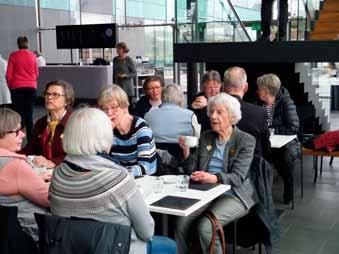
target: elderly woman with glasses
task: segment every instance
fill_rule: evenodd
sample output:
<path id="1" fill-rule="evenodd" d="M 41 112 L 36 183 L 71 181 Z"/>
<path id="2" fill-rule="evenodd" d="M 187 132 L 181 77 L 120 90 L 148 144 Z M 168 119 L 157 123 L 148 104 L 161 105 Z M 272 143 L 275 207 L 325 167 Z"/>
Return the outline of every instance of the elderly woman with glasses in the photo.
<path id="1" fill-rule="evenodd" d="M 25 136 L 21 126 L 21 118 L 19 114 L 12 110 L 7 108 L 0 108 L 0 205 L 5 206 L 18 206 L 18 217 L 23 230 L 30 235 L 36 241 L 38 241 L 38 231 L 33 214 L 35 212 L 44 213 L 46 212 L 45 208 L 49 207 L 48 192 L 49 185 L 43 181 L 47 180 L 44 175 L 39 176 L 36 172 L 35 173 L 26 161 L 26 156 L 17 153 L 21 148 L 22 143 Z"/>
<path id="2" fill-rule="evenodd" d="M 143 85 L 143 88 L 145 95 L 140 98 L 140 99 L 136 104 L 134 110 L 134 115 L 144 118 L 144 117 L 146 113 L 160 107 L 159 106 L 162 104 L 162 92 L 164 85 L 164 81 L 162 77 L 160 76 L 149 76 L 145 81 Z"/>
<path id="3" fill-rule="evenodd" d="M 45 101 L 45 107 L 47 111 L 47 114 L 36 122 L 33 131 L 33 136 L 32 138 L 25 147 L 22 152 L 27 155 L 35 155 L 33 162 L 36 166 L 44 166 L 48 168 L 53 168 L 62 162 L 65 155 L 63 150 L 61 140 L 66 123 L 71 114 L 71 107 L 74 102 L 74 94 L 73 87 L 68 83 L 62 80 L 48 82 L 43 93 Z"/>
<path id="4" fill-rule="evenodd" d="M 210 221 L 204 214 L 205 210 L 213 213 L 223 226 L 248 213 L 249 209 L 254 205 L 257 198 L 253 184 L 249 176 L 249 170 L 253 157 L 255 145 L 255 141 L 254 137 L 238 129 L 235 125 L 241 118 L 240 104 L 237 99 L 224 93 L 220 94 L 209 99 L 208 104 L 207 112 L 210 118 L 211 130 L 205 132 L 201 135 L 198 149 L 192 155 L 189 148 L 185 144 L 184 138 L 180 137 L 179 142 L 183 150 L 184 164 L 184 168 L 187 173 L 191 175 L 191 180 L 198 183 L 216 183 L 229 184 L 231 189 L 212 202 L 208 207 L 204 207 L 197 212 L 190 216 L 179 218 L 176 229 L 176 237 L 178 248 L 178 253 L 188 253 L 189 247 L 187 239 L 190 234 L 192 226 L 196 224 L 199 238 L 203 253 L 208 253 L 208 248 L 210 244 L 212 236 L 212 226 Z M 216 241 L 217 253 L 221 253 L 220 242 Z"/>
<path id="5" fill-rule="evenodd" d="M 109 151 L 109 155 L 122 165 L 126 167 L 133 175 L 138 176 L 147 174 L 148 175 L 154 174 L 156 170 L 156 153 L 155 144 L 152 132 L 145 120 L 139 117 L 131 115 L 128 110 L 129 104 L 127 94 L 117 85 L 110 85 L 103 89 L 100 94 L 98 100 L 98 105 L 109 117 L 111 121 L 113 130 L 114 138 L 113 144 L 111 150 Z"/>

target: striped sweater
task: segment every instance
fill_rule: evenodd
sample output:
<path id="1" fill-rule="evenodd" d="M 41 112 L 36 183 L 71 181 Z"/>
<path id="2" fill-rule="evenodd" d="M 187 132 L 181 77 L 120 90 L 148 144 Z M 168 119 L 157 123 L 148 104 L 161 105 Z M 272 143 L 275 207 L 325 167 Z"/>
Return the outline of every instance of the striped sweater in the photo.
<path id="1" fill-rule="evenodd" d="M 123 135 L 116 129 L 113 130 L 114 135 L 114 139 L 112 147 L 110 152 L 110 156 L 116 161 L 127 168 L 135 176 L 145 175 L 150 175 L 156 173 L 156 153 L 155 144 L 153 136 L 152 131 L 147 124 L 145 120 L 139 117 L 134 116 L 133 119 L 131 128 L 129 133 Z"/>

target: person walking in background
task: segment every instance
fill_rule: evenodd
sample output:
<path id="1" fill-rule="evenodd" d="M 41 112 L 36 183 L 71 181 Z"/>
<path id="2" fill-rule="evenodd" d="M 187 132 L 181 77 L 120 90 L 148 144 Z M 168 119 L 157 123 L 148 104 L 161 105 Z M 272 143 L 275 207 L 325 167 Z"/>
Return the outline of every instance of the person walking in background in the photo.
<path id="1" fill-rule="evenodd" d="M 38 68 L 36 56 L 35 57 L 34 53 L 28 50 L 29 46 L 28 40 L 26 36 L 21 36 L 17 38 L 17 43 L 19 50 L 11 53 L 9 57 L 7 70 L 6 75 L 8 86 L 10 90 L 12 101 L 12 109 L 19 113 L 22 119 L 22 123 L 26 129 L 27 139 L 30 140 L 32 135 L 33 123 L 33 108 L 35 101 L 36 97 L 36 93 L 38 73 Z"/>
<path id="2" fill-rule="evenodd" d="M 261 13 L 261 27 L 262 33 L 261 40 L 266 41 L 270 41 L 271 28 L 272 18 L 272 11 L 274 0 L 262 0 Z M 279 12 L 278 11 L 279 22 L 278 33 L 276 36 L 276 40 L 282 41 L 286 40 L 286 35 L 288 16 L 288 0 L 277 0 Z"/>
<path id="3" fill-rule="evenodd" d="M 1 53 L 0 56 L 0 106 L 2 105 L 11 104 L 11 98 L 7 83 L 6 78 L 7 62 L 6 60 L 2 58 Z"/>
<path id="4" fill-rule="evenodd" d="M 34 52 L 35 56 L 36 54 L 37 59 L 37 63 L 39 67 L 42 66 L 46 66 L 46 60 L 42 55 L 40 51 L 36 50 Z"/>
<path id="5" fill-rule="evenodd" d="M 129 49 L 126 43 L 124 42 L 119 42 L 116 46 L 115 45 L 118 56 L 114 57 L 113 60 L 113 83 L 118 85 L 125 91 L 128 96 L 130 106 L 131 105 L 133 105 L 132 102 L 132 98 L 134 95 L 133 78 L 137 76 L 135 75 L 137 74 L 135 65 L 132 59 L 127 55 L 129 51 Z"/>

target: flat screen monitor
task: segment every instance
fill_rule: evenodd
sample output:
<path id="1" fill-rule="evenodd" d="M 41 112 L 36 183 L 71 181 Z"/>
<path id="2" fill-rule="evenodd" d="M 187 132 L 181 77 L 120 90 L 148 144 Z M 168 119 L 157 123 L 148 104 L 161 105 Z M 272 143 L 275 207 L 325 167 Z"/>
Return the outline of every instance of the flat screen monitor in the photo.
<path id="1" fill-rule="evenodd" d="M 101 24 L 79 25 L 70 25 L 56 26 L 56 30 L 57 46 L 58 49 L 97 48 L 114 48 L 117 42 L 117 29 L 115 23 L 108 23 L 106 24 Z"/>

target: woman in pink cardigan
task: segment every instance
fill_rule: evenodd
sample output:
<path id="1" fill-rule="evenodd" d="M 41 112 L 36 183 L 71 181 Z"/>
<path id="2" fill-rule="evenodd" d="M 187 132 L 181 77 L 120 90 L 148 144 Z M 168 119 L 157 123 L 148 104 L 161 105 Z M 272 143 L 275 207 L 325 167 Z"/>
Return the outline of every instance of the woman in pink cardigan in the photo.
<path id="1" fill-rule="evenodd" d="M 49 180 L 51 176 L 45 175 L 39 175 L 34 171 L 32 169 L 26 161 L 26 156 L 15 153 L 21 149 L 22 142 L 25 135 L 22 131 L 21 124 L 21 119 L 19 114 L 12 110 L 7 108 L 0 108 L 0 205 L 7 206 L 18 206 L 18 218 L 23 229 L 27 233 L 36 241 L 38 240 L 38 230 L 34 218 L 34 212 L 46 213 L 45 208 L 49 208 L 48 194 L 49 184 L 44 181 Z"/>

